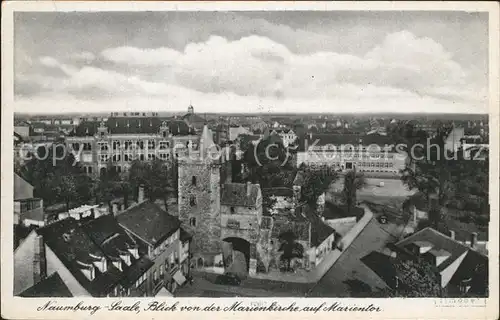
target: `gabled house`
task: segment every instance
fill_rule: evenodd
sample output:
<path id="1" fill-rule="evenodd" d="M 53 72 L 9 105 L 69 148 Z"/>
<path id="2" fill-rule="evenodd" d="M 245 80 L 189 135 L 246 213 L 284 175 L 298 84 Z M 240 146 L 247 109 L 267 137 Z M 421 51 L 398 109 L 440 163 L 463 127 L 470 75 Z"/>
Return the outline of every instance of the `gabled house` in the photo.
<path id="1" fill-rule="evenodd" d="M 99 216 L 93 219 L 76 219 L 69 217 L 32 231 L 14 252 L 14 294 L 24 296 L 56 296 L 127 297 L 154 296 L 163 288 L 173 293 L 176 286 L 185 282 L 184 272 L 189 271 L 189 249 L 190 235 L 180 230 L 178 220 L 157 208 L 155 204 L 144 202 L 127 209 L 120 214 L 120 220 L 110 214 Z M 182 262 L 186 267 L 180 268 Z"/>
<path id="2" fill-rule="evenodd" d="M 186 277 L 190 277 L 190 246 L 191 236 L 181 228 L 181 223 L 178 218 L 170 215 L 153 202 L 148 201 L 144 201 L 118 214 L 116 218 L 121 227 L 138 243 L 145 248 L 145 255 L 152 261 L 152 265 L 146 276 L 147 282 L 148 294 L 155 296 L 164 286 L 170 293 L 174 293 L 178 286 L 182 286 L 186 281 Z"/>
<path id="3" fill-rule="evenodd" d="M 34 187 L 16 173 L 14 173 L 14 224 L 19 224 L 25 227 L 36 226 L 42 226 L 46 224 L 43 206 L 43 199 L 33 197 L 33 193 Z"/>
<path id="4" fill-rule="evenodd" d="M 435 274 L 444 296 L 451 297 L 470 296 L 483 297 L 488 295 L 488 257 L 477 250 L 474 246 L 467 246 L 446 235 L 431 228 L 425 228 L 402 240 L 392 246 L 390 255 L 379 253 L 372 253 L 361 259 L 366 264 L 394 290 L 398 283 L 398 277 L 395 272 L 394 263 L 412 260 L 420 264 L 428 264 Z"/>

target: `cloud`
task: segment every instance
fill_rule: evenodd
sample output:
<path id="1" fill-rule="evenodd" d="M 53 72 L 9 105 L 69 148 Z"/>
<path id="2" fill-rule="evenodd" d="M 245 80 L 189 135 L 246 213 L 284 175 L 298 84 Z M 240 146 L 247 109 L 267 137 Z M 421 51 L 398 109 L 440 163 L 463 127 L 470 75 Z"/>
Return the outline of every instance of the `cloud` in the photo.
<path id="1" fill-rule="evenodd" d="M 95 60 L 96 58 L 96 57 L 92 52 L 84 51 L 85 52 L 76 53 L 71 56 L 72 59 L 78 61 L 91 62 Z"/>
<path id="2" fill-rule="evenodd" d="M 113 48 L 106 49 L 101 53 L 104 58 L 115 63 L 122 63 L 135 66 L 168 66 L 174 64 L 175 60 L 180 57 L 180 53 L 175 50 L 168 48 L 146 49 L 142 49 L 131 47 L 119 47 Z"/>
<path id="3" fill-rule="evenodd" d="M 285 46 L 268 38 L 260 36 L 250 36 L 231 41 L 219 36 L 211 36 L 207 41 L 188 44 L 182 52 L 167 48 L 145 49 L 123 47 L 103 50 L 103 57 L 114 62 L 132 66 L 168 66 L 168 73 L 172 75 L 178 85 L 204 92 L 230 92 L 244 96 L 275 97 L 280 96 L 287 97 L 304 98 L 316 96 L 328 97 L 348 94 L 339 88 L 346 84 L 358 86 L 366 93 L 368 85 L 414 92 L 420 95 L 431 95 L 440 87 L 447 88 L 464 86 L 467 82 L 466 72 L 440 44 L 429 38 L 419 38 L 407 31 L 400 31 L 386 36 L 382 43 L 361 56 L 326 51 L 309 54 L 295 54 Z M 440 98 L 448 98 L 440 93 Z"/>
<path id="4" fill-rule="evenodd" d="M 135 98 L 144 101 L 152 101 L 158 98 L 167 101 L 210 101 L 201 106 L 212 112 L 218 107 L 229 106 L 228 102 L 236 103 L 246 112 L 264 104 L 268 108 L 279 108 L 286 110 L 293 106 L 300 109 L 309 104 L 314 110 L 335 108 L 339 110 L 389 110 L 398 111 L 407 106 L 419 106 L 428 111 L 441 111 L 451 106 L 464 109 L 481 106 L 485 99 L 484 91 L 471 89 L 469 73 L 463 69 L 441 45 L 430 38 L 418 37 L 407 31 L 388 34 L 381 43 L 362 55 L 358 55 L 327 51 L 299 54 L 292 51 L 286 46 L 266 37 L 253 35 L 232 40 L 219 36 L 211 36 L 207 40 L 188 44 L 181 52 L 167 47 L 147 48 L 124 46 L 105 49 L 97 56 L 85 51 L 72 56 L 74 63 L 65 62 L 50 56 L 43 56 L 38 59 L 39 65 L 46 69 L 46 74 L 23 75 L 18 82 L 27 88 L 19 93 L 35 95 L 34 84 L 40 86 L 40 92 L 51 92 L 56 95 L 69 95 L 83 100 L 108 99 L 104 101 Z M 89 63 L 82 65 L 76 62 L 85 58 Z"/>

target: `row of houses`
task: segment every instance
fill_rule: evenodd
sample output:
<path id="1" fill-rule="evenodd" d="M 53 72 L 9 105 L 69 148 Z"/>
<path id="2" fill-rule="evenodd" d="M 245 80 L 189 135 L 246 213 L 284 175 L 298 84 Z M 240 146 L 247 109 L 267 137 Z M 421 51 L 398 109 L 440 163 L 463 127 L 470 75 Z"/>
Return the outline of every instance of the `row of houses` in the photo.
<path id="1" fill-rule="evenodd" d="M 26 238 L 22 240 L 14 252 L 14 294 L 20 296 L 51 296 L 127 297 L 154 296 L 161 294 L 173 295 L 178 287 L 184 285 L 190 274 L 190 242 L 192 237 L 181 226 L 179 219 L 167 213 L 156 204 L 149 201 L 142 201 L 122 211 L 112 214 L 85 216 L 83 208 L 75 211 L 57 221 L 32 230 Z"/>

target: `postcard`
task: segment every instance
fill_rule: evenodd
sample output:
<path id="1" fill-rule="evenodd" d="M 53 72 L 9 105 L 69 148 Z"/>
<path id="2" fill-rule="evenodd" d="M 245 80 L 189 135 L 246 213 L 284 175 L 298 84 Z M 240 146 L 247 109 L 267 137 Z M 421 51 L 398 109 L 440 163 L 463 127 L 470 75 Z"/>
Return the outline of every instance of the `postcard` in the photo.
<path id="1" fill-rule="evenodd" d="M 498 319 L 499 115 L 499 6 L 489 2 L 191 2 L 7 1 L 2 4 L 2 170 L 1 313 L 5 319 L 130 318 L 239 318 L 440 319 Z"/>

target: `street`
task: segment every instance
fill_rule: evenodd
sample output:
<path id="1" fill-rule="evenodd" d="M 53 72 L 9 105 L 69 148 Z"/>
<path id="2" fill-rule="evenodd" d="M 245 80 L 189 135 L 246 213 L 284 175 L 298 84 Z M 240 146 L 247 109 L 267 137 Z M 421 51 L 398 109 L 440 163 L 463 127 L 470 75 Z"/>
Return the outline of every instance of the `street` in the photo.
<path id="1" fill-rule="evenodd" d="M 371 287 L 366 290 L 373 290 L 386 286 L 378 278 L 360 259 L 373 251 L 382 251 L 388 243 L 395 241 L 400 227 L 396 224 L 387 224 L 382 227 L 374 217 L 365 228 L 336 262 L 333 266 L 313 288 L 309 291 L 307 296 L 312 297 L 349 297 L 356 294 L 351 285 L 354 281 L 365 284 L 366 288 Z"/>

